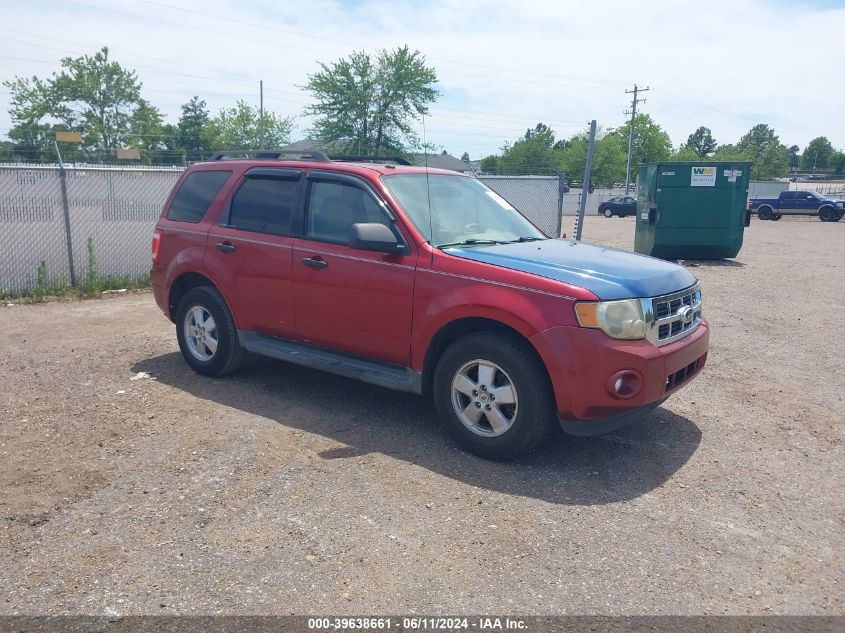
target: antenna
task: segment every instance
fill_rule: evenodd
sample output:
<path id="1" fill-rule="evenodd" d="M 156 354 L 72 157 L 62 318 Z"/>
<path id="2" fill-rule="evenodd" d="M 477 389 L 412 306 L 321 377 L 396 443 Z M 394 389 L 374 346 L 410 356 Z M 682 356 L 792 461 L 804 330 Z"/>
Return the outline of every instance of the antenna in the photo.
<path id="1" fill-rule="evenodd" d="M 427 150 L 427 142 L 425 120 L 425 113 L 422 114 L 423 136 L 423 144 L 425 165 L 426 183 L 427 196 L 429 216 L 429 230 L 430 228 L 428 244 L 433 245 L 433 225 L 431 201 L 430 191 L 429 172 Z"/>

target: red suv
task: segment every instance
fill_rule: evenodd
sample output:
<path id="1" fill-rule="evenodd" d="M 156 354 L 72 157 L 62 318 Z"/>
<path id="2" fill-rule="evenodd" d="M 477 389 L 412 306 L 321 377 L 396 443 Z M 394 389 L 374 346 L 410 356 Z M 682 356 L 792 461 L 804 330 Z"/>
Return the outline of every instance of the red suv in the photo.
<path id="1" fill-rule="evenodd" d="M 697 280 L 681 266 L 615 249 L 547 237 L 505 200 L 476 179 L 453 172 L 378 162 L 337 162 L 315 151 L 284 160 L 282 152 L 257 152 L 239 160 L 225 156 L 189 167 L 176 185 L 154 230 L 151 280 L 158 305 L 175 324 L 179 345 L 186 362 L 201 375 L 218 376 L 234 372 L 248 351 L 392 388 L 432 396 L 440 418 L 462 448 L 489 459 L 510 459 L 534 449 L 558 425 L 572 434 L 593 435 L 614 430 L 643 417 L 702 370 L 707 356 L 709 333 Z"/>

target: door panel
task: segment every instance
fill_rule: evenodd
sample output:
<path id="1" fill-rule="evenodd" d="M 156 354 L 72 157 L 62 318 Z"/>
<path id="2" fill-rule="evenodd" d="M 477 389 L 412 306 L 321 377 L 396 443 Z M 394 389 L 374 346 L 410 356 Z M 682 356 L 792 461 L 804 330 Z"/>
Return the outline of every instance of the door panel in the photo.
<path id="1" fill-rule="evenodd" d="M 289 338 L 295 334 L 294 321 L 292 278 L 292 238 L 250 232 L 219 226 L 213 228 L 209 234 L 206 258 L 210 261 L 209 268 L 222 267 L 232 274 L 221 290 L 237 314 L 239 328 L 264 332 Z M 218 245 L 228 246 L 234 250 L 219 250 Z"/>
<path id="2" fill-rule="evenodd" d="M 386 211 L 388 206 L 366 187 L 326 177 L 309 183 L 305 210 L 305 236 L 296 240 L 293 246 L 293 278 L 298 339 L 312 344 L 397 364 L 408 365 L 410 358 L 411 321 L 416 252 L 409 249 L 410 254 L 387 254 L 351 248 L 344 243 L 349 227 L 356 222 L 382 222 L 401 235 Z"/>
<path id="3" fill-rule="evenodd" d="M 293 305 L 292 255 L 293 238 L 289 235 L 292 215 L 300 194 L 301 173 L 290 170 L 276 170 L 265 168 L 248 171 L 222 216 L 219 225 L 212 228 L 209 234 L 206 258 L 210 270 L 219 271 L 217 279 L 236 316 L 238 328 L 258 331 L 286 337 L 295 336 L 295 315 Z"/>

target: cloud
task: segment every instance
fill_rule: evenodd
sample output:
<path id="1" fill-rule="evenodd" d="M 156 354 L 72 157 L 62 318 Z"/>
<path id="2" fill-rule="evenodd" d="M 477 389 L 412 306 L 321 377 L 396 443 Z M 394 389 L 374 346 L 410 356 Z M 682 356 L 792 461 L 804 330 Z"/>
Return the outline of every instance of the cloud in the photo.
<path id="1" fill-rule="evenodd" d="M 677 146 L 699 125 L 708 125 L 719 142 L 734 142 L 757 121 L 772 124 L 785 143 L 804 147 L 811 138 L 826 134 L 836 148 L 845 148 L 845 123 L 840 113 L 845 90 L 835 52 L 839 34 L 845 31 L 845 7 L 824 3 L 740 1 L 674 2 L 659 0 L 634 4 L 622 0 L 486 2 L 373 0 L 296 3 L 289 2 L 208 0 L 202 2 L 74 0 L 50 0 L 46 2 L 6 4 L 0 32 L 0 76 L 46 75 L 58 68 L 58 57 L 86 53 L 109 44 L 116 60 L 137 70 L 146 96 L 175 122 L 181 104 L 197 93 L 216 111 L 240 97 L 257 104 L 259 78 L 265 81 L 265 106 L 280 114 L 300 116 L 309 98 L 300 88 L 320 61 L 329 62 L 354 50 L 375 50 L 406 44 L 420 49 L 437 69 L 442 97 L 425 123 L 428 140 L 458 155 L 466 150 L 474 157 L 490 153 L 540 120 L 550 123 L 560 138 L 582 130 L 592 117 L 608 128 L 621 124 L 630 98 L 623 91 L 636 83 L 652 87 L 642 108 L 666 128 Z M 8 115 L 0 113 L 0 131 L 9 129 Z M 299 118 L 299 133 L 308 127 L 308 119 Z M 4 88 L 0 100 L 9 99 Z"/>

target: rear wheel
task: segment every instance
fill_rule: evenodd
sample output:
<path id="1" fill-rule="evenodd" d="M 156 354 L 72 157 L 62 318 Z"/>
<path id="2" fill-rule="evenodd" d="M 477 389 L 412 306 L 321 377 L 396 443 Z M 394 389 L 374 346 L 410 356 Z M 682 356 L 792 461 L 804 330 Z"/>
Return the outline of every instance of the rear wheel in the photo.
<path id="1" fill-rule="evenodd" d="M 767 206 L 759 207 L 758 214 L 758 218 L 761 220 L 772 220 L 774 215 L 771 207 Z"/>
<path id="2" fill-rule="evenodd" d="M 440 359 L 435 370 L 433 382 L 433 396 L 439 417 L 459 445 L 466 450 L 487 459 L 509 460 L 533 451 L 554 429 L 555 419 L 554 400 L 546 371 L 524 343 L 507 336 L 495 333 L 482 332 L 465 336 L 451 345 Z"/>
<path id="3" fill-rule="evenodd" d="M 837 215 L 833 208 L 829 207 L 822 207 L 819 211 L 819 217 L 821 221 L 826 222 L 836 221 Z"/>
<path id="4" fill-rule="evenodd" d="M 611 209 L 609 208 L 605 208 L 603 212 L 603 215 L 607 218 L 611 218 L 613 215 L 613 213 Z"/>
<path id="5" fill-rule="evenodd" d="M 235 324 L 222 296 L 213 286 L 200 286 L 192 289 L 185 293 L 178 306 L 176 316 L 177 337 L 180 350 L 186 362 L 198 373 L 209 376 L 221 376 L 234 372 L 241 364 L 244 353 L 239 344 Z"/>

